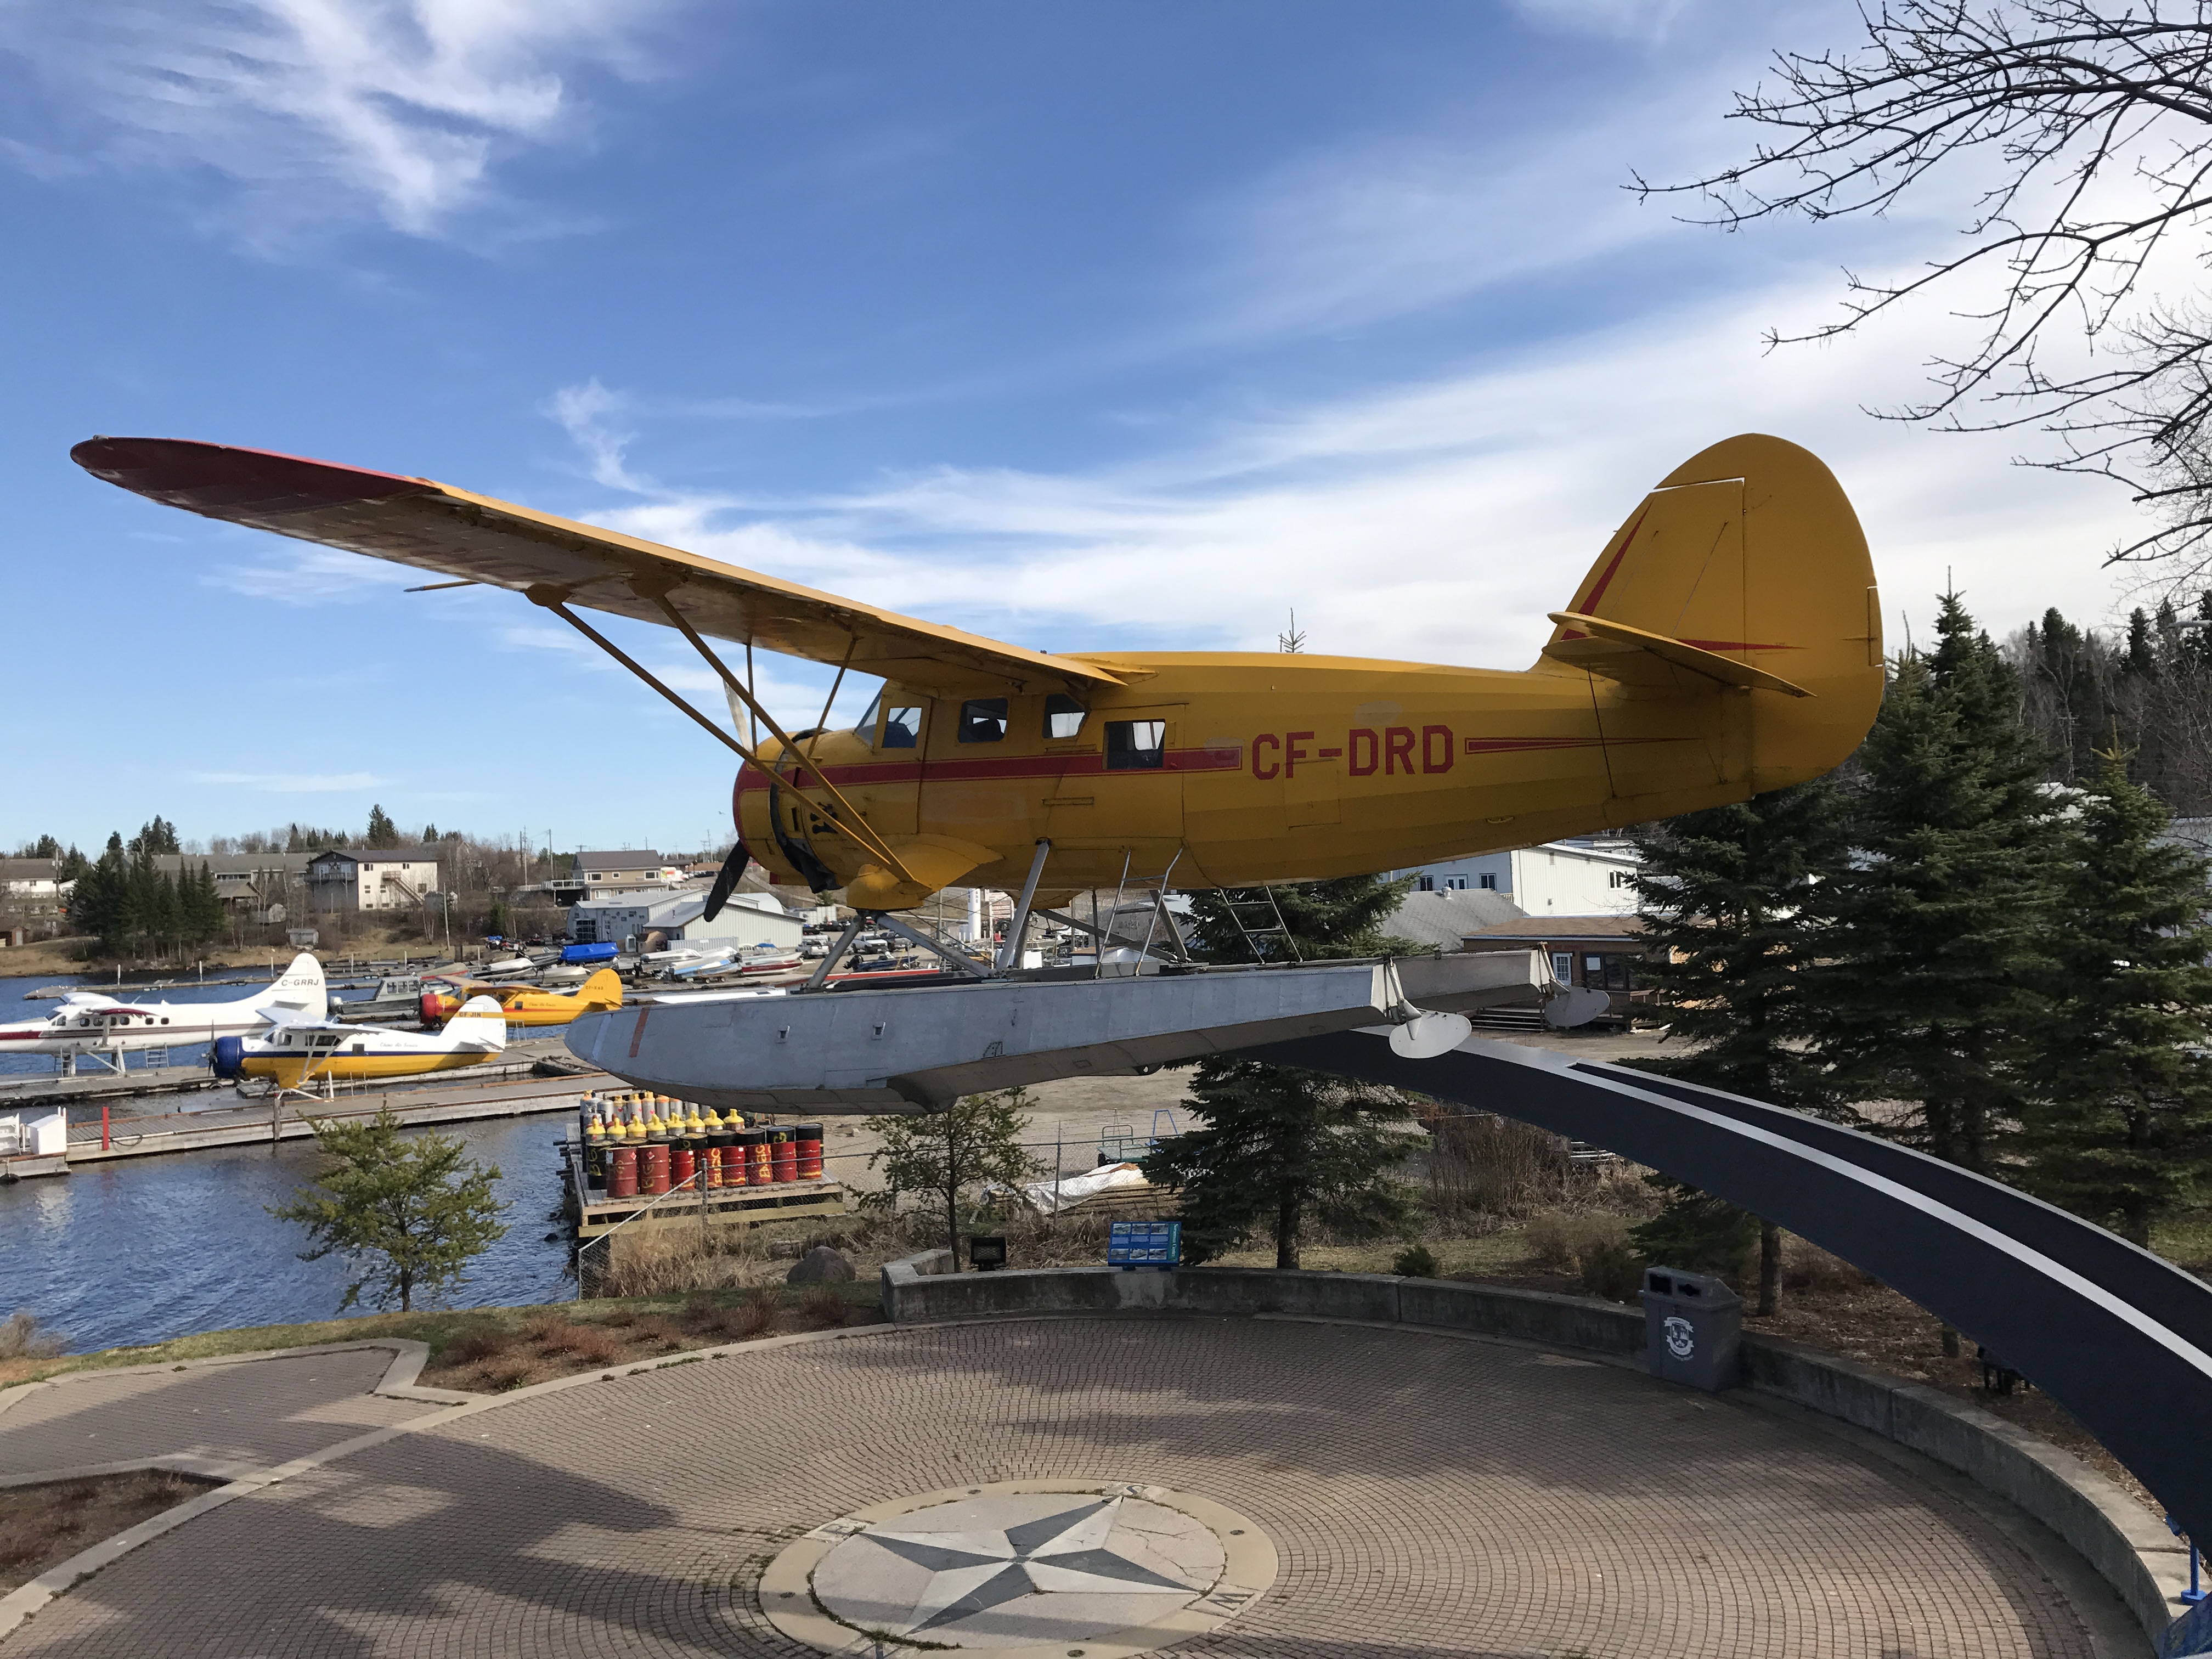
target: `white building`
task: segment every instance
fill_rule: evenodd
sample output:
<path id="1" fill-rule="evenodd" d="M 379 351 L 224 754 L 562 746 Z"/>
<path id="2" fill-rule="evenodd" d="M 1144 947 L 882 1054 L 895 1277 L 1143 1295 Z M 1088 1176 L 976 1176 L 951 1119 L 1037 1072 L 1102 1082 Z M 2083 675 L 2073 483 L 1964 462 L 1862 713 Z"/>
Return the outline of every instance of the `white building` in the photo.
<path id="1" fill-rule="evenodd" d="M 1640 862 L 1626 842 L 1594 839 L 1557 842 L 1478 855 L 1392 872 L 1394 876 L 1415 875 L 1417 891 L 1481 890 L 1500 893 L 1528 916 L 1629 915 L 1638 908 L 1633 881 Z"/>
<path id="2" fill-rule="evenodd" d="M 319 854 L 308 861 L 306 878 L 312 909 L 319 912 L 412 909 L 422 905 L 425 895 L 440 890 L 438 848 L 417 847 L 375 849 L 331 850 Z"/>
<path id="3" fill-rule="evenodd" d="M 707 893 L 697 890 L 662 896 L 638 894 L 584 900 L 570 908 L 568 937 L 575 943 L 611 943 L 626 951 L 645 949 L 648 938 L 658 933 L 672 945 L 679 940 L 739 945 L 769 945 L 780 948 L 795 947 L 803 937 L 804 918 L 789 914 L 773 896 L 757 893 L 735 892 L 714 921 L 702 919 Z"/>

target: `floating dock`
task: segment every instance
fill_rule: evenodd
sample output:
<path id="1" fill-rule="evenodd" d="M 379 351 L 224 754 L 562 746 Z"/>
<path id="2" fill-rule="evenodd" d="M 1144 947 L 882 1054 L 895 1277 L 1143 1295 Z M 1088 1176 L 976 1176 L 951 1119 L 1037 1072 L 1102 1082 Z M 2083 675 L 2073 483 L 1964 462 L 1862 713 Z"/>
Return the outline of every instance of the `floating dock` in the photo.
<path id="1" fill-rule="evenodd" d="M 215 1103 L 194 1111 L 100 1115 L 80 1105 L 71 1110 L 65 1154 L 56 1157 L 0 1158 L 0 1182 L 58 1173 L 91 1164 L 228 1146 L 259 1145 L 312 1138 L 313 1121 L 367 1119 L 388 1108 L 410 1127 L 573 1110 L 579 1095 L 608 1081 L 599 1073 L 533 1077 L 522 1066 L 523 1076 L 468 1077 L 468 1080 L 337 1094 L 335 1098 L 284 1097 Z"/>

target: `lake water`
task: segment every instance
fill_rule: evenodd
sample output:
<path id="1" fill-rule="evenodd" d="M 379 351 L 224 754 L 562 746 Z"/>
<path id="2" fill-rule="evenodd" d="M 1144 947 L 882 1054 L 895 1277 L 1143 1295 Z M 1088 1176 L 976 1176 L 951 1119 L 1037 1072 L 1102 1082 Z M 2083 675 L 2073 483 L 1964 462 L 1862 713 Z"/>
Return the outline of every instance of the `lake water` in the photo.
<path id="1" fill-rule="evenodd" d="M 150 1342 L 206 1330 L 327 1318 L 335 1315 L 349 1276 L 342 1261 L 301 1261 L 303 1231 L 266 1213 L 313 1181 L 320 1160 L 312 1141 L 300 1140 L 81 1165 L 72 1174 L 0 1185 L 0 1316 L 26 1310 L 68 1340 L 72 1352 Z M 569 1121 L 559 1114 L 445 1126 L 478 1162 L 498 1166 L 506 1235 L 471 1265 L 469 1279 L 450 1299 L 454 1306 L 556 1302 L 573 1294 L 565 1231 L 548 1217 L 562 1200 L 553 1144 Z M 53 1003 L 22 1001 L 23 991 L 63 978 L 0 980 L 0 1019 L 34 1017 Z M 251 986 L 122 994 L 147 1000 L 199 1000 L 246 996 Z M 52 1071 L 52 1056 L 14 1056 L 13 1071 Z"/>

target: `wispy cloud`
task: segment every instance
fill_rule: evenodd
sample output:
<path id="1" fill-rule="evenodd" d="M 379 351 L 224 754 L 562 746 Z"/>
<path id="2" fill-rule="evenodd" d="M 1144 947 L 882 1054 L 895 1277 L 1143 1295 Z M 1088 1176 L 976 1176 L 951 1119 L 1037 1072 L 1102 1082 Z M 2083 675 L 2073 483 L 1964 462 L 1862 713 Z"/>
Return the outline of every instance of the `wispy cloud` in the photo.
<path id="1" fill-rule="evenodd" d="M 11 51 L 33 64 L 61 110 L 89 121 L 70 131 L 14 132 L 0 153 L 45 177 L 86 160 L 131 168 L 205 169 L 228 182 L 234 224 L 265 246 L 311 226 L 367 213 L 410 236 L 444 235 L 463 213 L 496 202 L 493 176 L 501 160 L 524 149 L 575 140 L 587 116 L 572 82 L 585 70 L 636 76 L 647 70 L 642 38 L 675 0 L 183 0 L 164 6 L 73 7 L 13 0 L 0 4 Z"/>
<path id="2" fill-rule="evenodd" d="M 1693 0 L 1511 0 L 1513 9 L 1535 26 L 1566 33 L 1650 43 L 1663 39 L 1684 14 L 1692 9 Z"/>
<path id="3" fill-rule="evenodd" d="M 189 781 L 198 784 L 238 787 L 270 793 L 341 793 L 389 787 L 395 780 L 368 772 L 319 774 L 219 772 L 197 772 L 186 775 Z"/>
<path id="4" fill-rule="evenodd" d="M 617 529 L 1053 650 L 1156 647 L 1267 648 L 1293 605 L 1316 651 L 1504 666 L 1523 665 L 1597 549 L 1646 489 L 1696 449 L 1739 430 L 1768 430 L 1807 444 L 1834 466 L 1858 507 L 1893 604 L 1922 605 L 1952 569 L 1987 623 L 2006 628 L 2051 603 L 2094 618 L 2112 598 L 2097 556 L 2128 511 L 2116 492 L 2012 466 L 2002 437 L 1945 437 L 1865 418 L 1900 359 L 1930 343 L 1908 329 L 1828 349 L 1761 350 L 1750 317 L 1802 313 L 1826 292 L 1825 276 L 1641 319 L 1418 382 L 1210 426 L 1135 464 L 1088 472 L 940 468 L 776 508 L 677 491 L 593 515 Z"/>
<path id="5" fill-rule="evenodd" d="M 220 565 L 202 576 L 203 584 L 253 599 L 271 600 L 300 608 L 364 599 L 378 593 L 398 590 L 429 578 L 404 567 L 337 550 L 288 541 L 258 563 Z"/>

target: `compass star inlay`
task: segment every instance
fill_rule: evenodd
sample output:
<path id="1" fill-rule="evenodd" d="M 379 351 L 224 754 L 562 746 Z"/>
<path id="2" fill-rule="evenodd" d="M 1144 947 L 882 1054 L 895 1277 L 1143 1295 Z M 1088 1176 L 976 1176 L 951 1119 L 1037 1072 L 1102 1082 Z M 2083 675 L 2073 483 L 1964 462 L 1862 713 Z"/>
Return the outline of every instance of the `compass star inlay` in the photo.
<path id="1" fill-rule="evenodd" d="M 1191 1607 L 1221 1589 L 1226 1558 L 1223 1540 L 1194 1516 L 1136 1493 L 1158 1493 L 1157 1488 L 1018 1490 L 999 1488 L 936 1501 L 863 1525 L 836 1523 L 836 1540 L 811 1571 L 813 1597 L 847 1631 L 913 1637 L 958 1648 L 1009 1648 L 1085 1641 L 1142 1629 Z"/>

